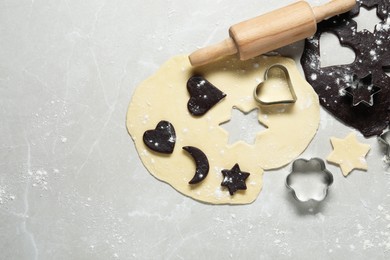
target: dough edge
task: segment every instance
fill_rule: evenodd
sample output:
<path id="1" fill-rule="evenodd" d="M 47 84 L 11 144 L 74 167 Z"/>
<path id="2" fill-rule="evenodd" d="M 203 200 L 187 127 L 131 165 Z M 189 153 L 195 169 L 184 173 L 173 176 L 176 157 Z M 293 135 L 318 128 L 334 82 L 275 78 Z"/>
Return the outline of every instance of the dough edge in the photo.
<path id="1" fill-rule="evenodd" d="M 133 140 L 139 155 L 144 165 L 154 177 L 169 184 L 179 192 L 201 202 L 213 204 L 250 204 L 256 199 L 262 188 L 262 181 L 263 169 L 274 169 L 279 168 L 289 163 L 303 152 L 314 137 L 319 125 L 319 106 L 318 97 L 301 75 L 297 69 L 294 61 L 288 58 L 261 56 L 246 62 L 238 62 L 233 59 L 226 59 L 215 64 L 202 67 L 193 70 L 189 64 L 187 56 L 181 55 L 172 58 L 161 66 L 155 74 L 141 83 L 135 91 L 130 103 L 127 115 L 127 129 Z M 290 151 L 288 156 L 271 156 L 270 163 L 256 162 L 252 161 L 248 167 L 248 160 L 231 155 L 224 154 L 225 161 L 231 161 L 230 165 L 225 163 L 225 167 L 217 166 L 215 160 L 207 152 L 201 136 L 183 137 L 185 135 L 181 120 L 167 118 L 166 114 L 178 112 L 171 107 L 184 106 L 182 110 L 186 110 L 186 106 L 189 96 L 185 87 L 186 81 L 191 74 L 204 74 L 207 79 L 228 95 L 226 99 L 231 101 L 222 100 L 204 116 L 208 122 L 214 120 L 215 115 L 225 110 L 225 114 L 217 119 L 220 123 L 230 119 L 230 112 L 226 114 L 226 107 L 231 111 L 232 107 L 232 101 L 224 87 L 214 83 L 218 81 L 218 74 L 222 74 L 222 79 L 226 73 L 239 74 L 246 70 L 258 70 L 254 77 L 252 72 L 250 77 L 263 80 L 263 75 L 267 65 L 276 63 L 282 64 L 288 68 L 294 85 L 302 85 L 304 89 L 302 94 L 301 87 L 295 89 L 299 101 L 293 106 L 301 106 L 300 102 L 305 94 L 312 104 L 307 105 L 310 111 L 310 127 L 305 132 L 305 138 L 299 140 L 296 151 Z M 174 153 L 169 156 L 156 155 L 153 151 L 147 150 L 142 140 L 142 135 L 145 130 L 154 128 L 160 120 L 168 120 L 176 127 L 177 140 Z M 151 89 L 159 88 L 165 84 L 168 89 L 180 84 L 184 86 L 186 95 L 184 99 L 175 102 L 164 112 L 161 108 L 153 109 L 153 101 L 148 98 Z M 222 179 L 221 169 L 231 169 L 235 163 L 239 164 L 242 171 L 250 172 L 251 174 L 246 183 L 248 188 L 246 191 L 239 191 L 232 196 L 229 195 L 228 191 L 220 186 Z M 194 161 L 181 148 L 190 145 L 201 149 L 209 157 L 210 169 L 209 175 L 202 183 L 193 186 L 188 184 L 195 170 Z M 222 128 L 218 127 L 211 130 L 214 134 L 218 134 L 225 143 L 225 147 L 217 146 L 214 151 L 235 151 L 235 155 L 241 151 L 251 150 L 257 152 L 254 147 L 243 142 L 239 142 L 232 145 L 227 145 L 227 134 Z M 253 104 L 233 104 L 233 106 L 245 112 L 251 111 L 256 104 L 253 100 Z M 267 109 L 258 117 L 274 113 L 274 108 Z M 188 127 L 187 132 L 196 132 L 203 127 L 211 125 L 206 123 L 192 131 Z M 173 173 L 170 165 L 179 165 L 181 170 Z M 274 120 L 275 125 L 283 124 L 283 115 L 282 117 Z M 256 139 L 262 139 L 265 133 L 259 132 Z M 202 118 L 191 118 L 200 123 Z M 180 79 L 170 80 L 170 77 L 177 77 Z M 220 69 L 231 66 L 225 71 Z M 174 160 L 170 161 L 171 158 L 181 158 Z M 187 110 L 183 115 L 189 114 Z M 258 84 L 253 83 L 253 88 Z M 307 121 L 305 116 L 302 121 Z M 251 95 L 253 91 L 252 87 L 250 91 Z M 157 96 L 161 97 L 161 91 Z M 150 111 L 154 111 L 152 117 Z M 206 74 L 210 74 L 209 78 Z"/>

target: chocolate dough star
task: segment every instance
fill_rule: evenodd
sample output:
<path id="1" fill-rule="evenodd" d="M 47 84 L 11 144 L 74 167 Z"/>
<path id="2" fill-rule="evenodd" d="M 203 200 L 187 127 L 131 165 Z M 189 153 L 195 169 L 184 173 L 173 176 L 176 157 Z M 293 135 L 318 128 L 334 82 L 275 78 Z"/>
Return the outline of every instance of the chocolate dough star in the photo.
<path id="1" fill-rule="evenodd" d="M 236 163 L 231 170 L 225 170 L 227 169 L 222 170 L 222 175 L 223 173 L 224 178 L 221 184 L 221 186 L 227 187 L 229 191 L 230 195 L 234 195 L 234 193 L 238 190 L 245 190 L 247 189 L 245 181 L 249 176 L 250 174 L 246 172 L 242 172 L 240 169 L 239 165 Z"/>
<path id="2" fill-rule="evenodd" d="M 356 75 L 353 76 L 352 85 L 344 89 L 346 93 L 352 97 L 353 99 L 353 106 L 356 106 L 362 103 L 369 106 L 373 106 L 374 103 L 373 96 L 382 90 L 378 87 L 373 85 L 372 80 L 372 74 L 368 74 L 368 75 L 362 78 L 360 78 Z"/>

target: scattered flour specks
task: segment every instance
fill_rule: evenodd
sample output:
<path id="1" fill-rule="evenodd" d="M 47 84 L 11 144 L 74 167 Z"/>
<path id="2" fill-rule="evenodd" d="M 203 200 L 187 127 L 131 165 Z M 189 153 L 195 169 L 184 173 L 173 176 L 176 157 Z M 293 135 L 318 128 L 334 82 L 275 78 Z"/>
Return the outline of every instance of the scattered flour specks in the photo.
<path id="1" fill-rule="evenodd" d="M 363 249 L 365 249 L 365 250 L 370 248 L 374 246 L 374 244 L 369 240 L 364 240 L 363 245 Z"/>
<path id="2" fill-rule="evenodd" d="M 7 202 L 12 201 L 15 199 L 15 196 L 12 194 L 8 192 L 8 187 L 6 186 L 0 186 L 0 205 L 7 203 Z"/>
<path id="3" fill-rule="evenodd" d="M 31 176 L 32 184 L 33 187 L 39 187 L 43 189 L 43 190 L 47 190 L 48 189 L 47 186 L 48 182 L 47 181 L 48 174 L 46 170 L 40 169 L 33 172 L 34 171 L 29 171 L 29 175 Z"/>
<path id="4" fill-rule="evenodd" d="M 47 170 L 43 169 L 40 169 L 36 170 L 29 170 L 28 173 L 27 177 L 29 178 L 33 187 L 41 188 L 43 190 L 48 190 L 48 183 L 49 175 L 50 175 Z M 59 172 L 59 170 L 55 168 L 52 171 L 53 174 L 58 174 Z"/>

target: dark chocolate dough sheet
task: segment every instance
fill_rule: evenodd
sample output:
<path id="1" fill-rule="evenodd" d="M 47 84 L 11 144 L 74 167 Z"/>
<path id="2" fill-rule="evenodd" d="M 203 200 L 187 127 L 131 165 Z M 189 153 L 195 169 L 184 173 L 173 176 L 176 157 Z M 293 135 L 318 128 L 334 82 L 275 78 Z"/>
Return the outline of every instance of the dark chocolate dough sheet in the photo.
<path id="1" fill-rule="evenodd" d="M 313 87 L 319 96 L 321 105 L 333 115 L 344 123 L 359 130 L 366 137 L 368 137 L 381 134 L 389 125 L 390 117 L 390 77 L 385 72 L 390 72 L 390 0 L 360 0 L 356 6 L 349 12 L 324 21 L 318 24 L 318 28 L 316 33 L 313 37 L 306 40 L 301 62 L 307 80 Z M 320 59 L 320 37 L 323 32 L 329 32 L 335 34 L 339 39 L 342 46 L 349 47 L 355 52 L 356 58 L 352 64 L 344 65 L 332 66 L 321 68 Z M 345 95 L 344 89 L 349 87 L 351 83 L 351 77 L 355 75 L 360 78 L 363 78 L 369 74 L 372 74 L 372 83 L 376 88 L 380 88 L 380 91 L 372 96 L 373 100 L 372 107 L 362 102 L 354 107 L 353 103 L 353 98 L 349 95 Z M 362 6 L 369 10 L 377 7 L 377 15 L 381 21 L 376 27 L 373 33 L 367 30 L 357 31 L 357 23 L 352 19 L 358 15 L 361 7 Z"/>

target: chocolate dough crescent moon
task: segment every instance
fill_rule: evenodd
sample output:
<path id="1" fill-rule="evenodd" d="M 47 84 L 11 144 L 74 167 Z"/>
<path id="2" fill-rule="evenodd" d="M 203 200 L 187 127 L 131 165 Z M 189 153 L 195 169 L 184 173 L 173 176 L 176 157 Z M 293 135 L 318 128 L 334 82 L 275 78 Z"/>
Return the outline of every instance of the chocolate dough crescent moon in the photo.
<path id="1" fill-rule="evenodd" d="M 206 155 L 199 149 L 195 147 L 190 146 L 186 146 L 182 148 L 192 156 L 194 160 L 196 165 L 196 169 L 194 177 L 189 182 L 189 184 L 195 184 L 199 183 L 204 180 L 207 176 L 209 171 L 209 163 Z"/>

